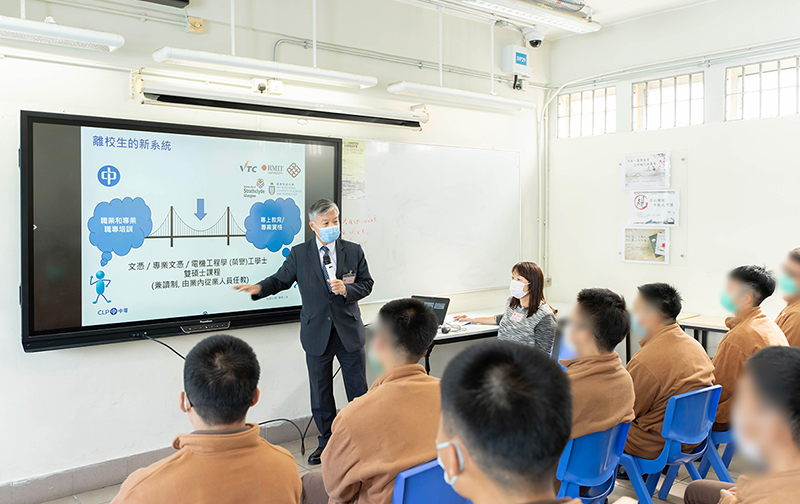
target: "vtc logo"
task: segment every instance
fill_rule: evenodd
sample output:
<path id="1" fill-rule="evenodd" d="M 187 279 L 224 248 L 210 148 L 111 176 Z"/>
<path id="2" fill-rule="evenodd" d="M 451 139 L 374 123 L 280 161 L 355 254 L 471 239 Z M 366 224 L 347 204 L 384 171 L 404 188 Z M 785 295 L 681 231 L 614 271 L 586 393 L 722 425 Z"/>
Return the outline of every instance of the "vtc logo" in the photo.
<path id="1" fill-rule="evenodd" d="M 98 172 L 97 177 L 99 182 L 103 185 L 108 187 L 112 187 L 119 183 L 120 178 L 120 174 L 119 170 L 115 167 L 111 165 L 106 165 L 101 168 Z"/>
<path id="2" fill-rule="evenodd" d="M 240 165 L 240 171 L 242 172 L 255 173 L 257 168 L 257 166 L 253 165 L 249 165 L 249 161 L 245 161 L 244 165 Z"/>

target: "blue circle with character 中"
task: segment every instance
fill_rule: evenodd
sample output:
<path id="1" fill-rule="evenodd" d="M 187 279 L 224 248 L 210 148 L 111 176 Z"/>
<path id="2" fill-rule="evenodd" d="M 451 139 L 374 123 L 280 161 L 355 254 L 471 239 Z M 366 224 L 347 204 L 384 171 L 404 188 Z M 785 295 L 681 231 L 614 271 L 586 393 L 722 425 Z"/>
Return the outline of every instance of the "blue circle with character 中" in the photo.
<path id="1" fill-rule="evenodd" d="M 101 168 L 98 172 L 97 177 L 101 184 L 108 187 L 112 187 L 119 183 L 120 178 L 120 174 L 119 170 L 115 167 L 111 165 L 106 165 Z"/>

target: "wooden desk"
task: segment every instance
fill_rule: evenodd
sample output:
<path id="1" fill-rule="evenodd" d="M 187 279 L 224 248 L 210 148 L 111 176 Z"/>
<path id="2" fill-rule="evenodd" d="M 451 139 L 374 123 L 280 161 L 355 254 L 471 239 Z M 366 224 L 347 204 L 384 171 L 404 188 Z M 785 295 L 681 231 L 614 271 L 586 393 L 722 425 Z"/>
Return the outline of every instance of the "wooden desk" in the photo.
<path id="1" fill-rule="evenodd" d="M 695 339 L 700 341 L 704 349 L 708 351 L 708 332 L 727 333 L 729 329 L 725 324 L 725 317 L 721 317 L 701 315 L 697 315 L 686 318 L 679 318 L 678 323 L 683 330 L 692 330 Z"/>

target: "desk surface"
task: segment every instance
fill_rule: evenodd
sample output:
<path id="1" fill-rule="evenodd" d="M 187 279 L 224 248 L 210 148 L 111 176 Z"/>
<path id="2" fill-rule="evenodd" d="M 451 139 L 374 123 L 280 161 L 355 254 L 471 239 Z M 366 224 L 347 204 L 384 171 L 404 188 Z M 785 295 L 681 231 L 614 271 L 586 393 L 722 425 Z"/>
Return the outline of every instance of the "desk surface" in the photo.
<path id="1" fill-rule="evenodd" d="M 459 339 L 486 334 L 496 333 L 499 326 L 495 325 L 472 324 L 464 326 L 463 330 L 457 331 L 451 331 L 447 334 L 442 334 L 440 330 L 434 340 L 435 343 L 441 343 L 451 339 Z M 454 315 L 460 315 L 465 314 L 471 317 L 476 317 L 493 316 L 504 312 L 504 307 L 501 308 L 478 310 L 467 312 L 460 312 L 449 314 L 446 318 L 446 322 L 453 322 Z"/>
<path id="2" fill-rule="evenodd" d="M 725 317 L 701 315 L 698 315 L 683 319 L 679 319 L 679 326 L 686 328 L 696 328 L 702 330 L 706 330 L 718 332 L 727 332 L 728 328 L 725 324 Z"/>

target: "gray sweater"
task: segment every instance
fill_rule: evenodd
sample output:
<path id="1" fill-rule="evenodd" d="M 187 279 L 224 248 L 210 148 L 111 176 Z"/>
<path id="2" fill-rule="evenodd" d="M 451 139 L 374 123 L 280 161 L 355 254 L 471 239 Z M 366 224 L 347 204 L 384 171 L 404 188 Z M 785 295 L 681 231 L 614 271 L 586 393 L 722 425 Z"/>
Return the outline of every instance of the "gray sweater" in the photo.
<path id="1" fill-rule="evenodd" d="M 519 306 L 515 309 L 510 308 L 511 297 L 507 301 L 505 313 L 495 316 L 495 323 L 499 325 L 498 336 L 499 340 L 507 340 L 535 346 L 549 356 L 552 350 L 556 334 L 556 322 L 554 314 L 548 304 L 542 303 L 534 315 L 527 317 L 527 308 Z"/>

